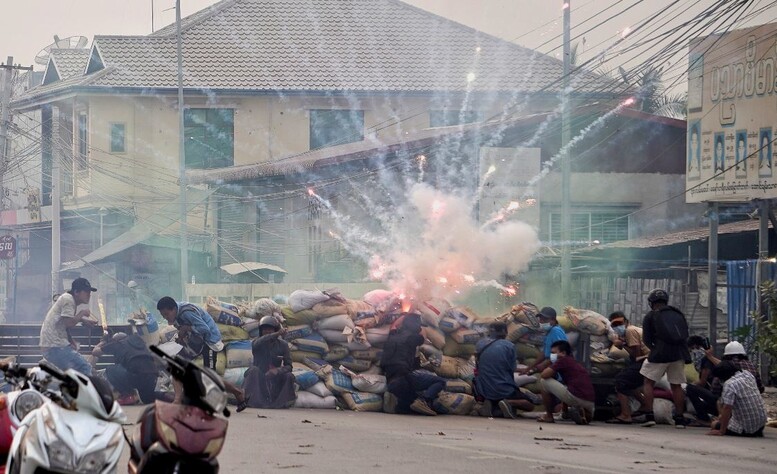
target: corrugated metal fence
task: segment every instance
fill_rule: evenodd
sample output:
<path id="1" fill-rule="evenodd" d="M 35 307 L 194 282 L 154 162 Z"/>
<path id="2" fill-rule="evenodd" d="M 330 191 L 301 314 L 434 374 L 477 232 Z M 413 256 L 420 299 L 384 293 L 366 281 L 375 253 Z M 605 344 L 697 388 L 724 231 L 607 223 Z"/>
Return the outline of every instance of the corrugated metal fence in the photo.
<path id="1" fill-rule="evenodd" d="M 741 261 L 729 261 L 726 266 L 727 276 L 728 322 L 730 333 L 740 328 L 751 324 L 750 313 L 756 309 L 758 297 L 756 289 L 756 284 L 758 260 L 743 260 Z M 762 262 L 767 273 L 769 279 L 774 280 L 777 275 L 777 264 L 770 262 Z"/>

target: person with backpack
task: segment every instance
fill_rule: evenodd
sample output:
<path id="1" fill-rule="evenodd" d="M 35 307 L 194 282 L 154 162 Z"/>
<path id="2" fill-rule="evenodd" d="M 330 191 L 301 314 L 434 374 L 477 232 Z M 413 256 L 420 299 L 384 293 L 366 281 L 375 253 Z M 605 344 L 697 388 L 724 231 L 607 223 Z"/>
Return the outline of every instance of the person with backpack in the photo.
<path id="1" fill-rule="evenodd" d="M 643 339 L 650 352 L 640 371 L 644 378 L 644 401 L 646 421 L 641 426 L 655 426 L 653 410 L 654 386 L 666 374 L 670 386 L 675 407 L 674 426 L 683 428 L 691 422 L 683 416 L 685 409 L 685 394 L 681 385 L 685 383 L 685 364 L 692 361 L 687 345 L 689 331 L 686 318 L 680 310 L 667 304 L 669 297 L 664 289 L 653 289 L 648 296 L 648 303 L 651 309 L 646 315 L 643 321 Z"/>

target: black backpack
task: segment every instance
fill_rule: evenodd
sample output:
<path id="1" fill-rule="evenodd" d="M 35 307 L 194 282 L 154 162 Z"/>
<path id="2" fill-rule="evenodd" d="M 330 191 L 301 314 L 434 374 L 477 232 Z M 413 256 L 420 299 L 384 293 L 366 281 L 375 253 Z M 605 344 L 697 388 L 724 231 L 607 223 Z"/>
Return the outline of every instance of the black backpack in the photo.
<path id="1" fill-rule="evenodd" d="M 685 316 L 679 309 L 669 306 L 653 312 L 653 321 L 657 339 L 661 340 L 672 345 L 682 345 L 686 344 L 689 334 L 688 325 Z"/>

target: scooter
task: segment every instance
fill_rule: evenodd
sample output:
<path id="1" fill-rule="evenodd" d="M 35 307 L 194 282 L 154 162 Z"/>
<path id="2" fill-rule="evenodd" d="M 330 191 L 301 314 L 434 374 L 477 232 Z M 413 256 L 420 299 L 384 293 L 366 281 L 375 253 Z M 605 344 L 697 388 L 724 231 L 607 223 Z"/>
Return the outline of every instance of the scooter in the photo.
<path id="1" fill-rule="evenodd" d="M 39 390 L 47 384 L 46 377 L 42 377 L 38 368 L 27 369 L 12 362 L 2 366 L 2 371 L 8 384 L 13 387 L 13 391 L 6 394 L 0 394 L 0 463 L 0 474 L 5 473 L 5 464 L 12 444 L 13 438 L 23 419 L 30 413 L 48 401 Z"/>
<path id="2" fill-rule="evenodd" d="M 224 444 L 228 423 L 227 394 L 222 379 L 212 370 L 198 366 L 177 355 L 169 355 L 153 344 L 149 349 L 162 358 L 173 378 L 183 384 L 183 395 L 181 404 L 157 401 L 141 414 L 130 441 L 130 459 L 128 469 L 130 474 L 145 473 L 218 473 L 219 465 L 216 459 Z"/>
<path id="3" fill-rule="evenodd" d="M 63 371 L 47 362 L 40 362 L 40 368 L 60 383 L 58 392 L 51 390 L 44 392 L 52 403 L 46 403 L 23 420 L 13 441 L 7 464 L 7 472 L 15 474 L 45 472 L 96 474 L 111 473 L 115 471 L 125 443 L 121 424 L 126 422 L 126 417 L 114 398 L 112 389 L 108 383 L 96 377 L 89 377 L 71 369 Z"/>

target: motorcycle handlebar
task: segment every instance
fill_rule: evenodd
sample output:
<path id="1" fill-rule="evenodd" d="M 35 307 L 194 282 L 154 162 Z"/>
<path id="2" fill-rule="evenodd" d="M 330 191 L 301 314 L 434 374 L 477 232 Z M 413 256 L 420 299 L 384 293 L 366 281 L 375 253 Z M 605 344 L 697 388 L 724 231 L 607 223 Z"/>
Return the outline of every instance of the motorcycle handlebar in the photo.
<path id="1" fill-rule="evenodd" d="M 60 369 L 53 365 L 49 363 L 44 361 L 39 363 L 39 367 L 44 371 L 48 373 L 54 377 L 61 380 L 66 380 L 66 375 Z"/>

